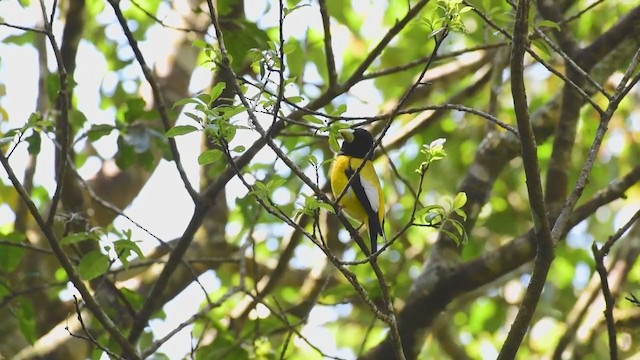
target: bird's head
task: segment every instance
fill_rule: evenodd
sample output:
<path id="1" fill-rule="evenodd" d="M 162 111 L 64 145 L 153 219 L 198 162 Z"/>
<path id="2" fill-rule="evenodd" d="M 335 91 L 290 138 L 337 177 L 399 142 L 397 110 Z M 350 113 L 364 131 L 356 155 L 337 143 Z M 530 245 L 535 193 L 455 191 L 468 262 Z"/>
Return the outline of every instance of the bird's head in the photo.
<path id="1" fill-rule="evenodd" d="M 353 130 L 353 137 L 350 141 L 345 139 L 341 147 L 340 153 L 345 155 L 354 157 L 359 158 L 365 158 L 366 155 L 372 147 L 374 143 L 374 139 L 370 132 L 362 128 L 358 128 Z"/>

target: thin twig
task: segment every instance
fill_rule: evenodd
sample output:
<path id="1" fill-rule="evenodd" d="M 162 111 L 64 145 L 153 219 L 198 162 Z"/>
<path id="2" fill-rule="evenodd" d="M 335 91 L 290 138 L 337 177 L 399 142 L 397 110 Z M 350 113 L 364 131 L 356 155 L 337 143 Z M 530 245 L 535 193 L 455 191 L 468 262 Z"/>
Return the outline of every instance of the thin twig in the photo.
<path id="1" fill-rule="evenodd" d="M 51 255 L 53 253 L 51 250 L 43 248 L 33 245 L 29 243 L 19 242 L 14 242 L 7 240 L 0 240 L 0 245 L 4 246 L 13 247 L 17 247 Z"/>
<path id="2" fill-rule="evenodd" d="M 598 248 L 595 240 L 592 245 L 592 250 L 594 257 L 596 268 L 601 280 L 601 287 L 605 303 L 605 308 L 604 313 L 607 325 L 609 344 L 609 352 L 611 360 L 618 360 L 618 354 L 615 325 L 613 317 L 613 309 L 615 305 L 615 300 L 611 292 L 608 281 L 608 273 L 604 263 L 605 252 Z"/>
<path id="3" fill-rule="evenodd" d="M 620 102 L 630 90 L 640 79 L 640 72 L 630 81 L 628 80 L 640 61 L 640 49 L 639 47 L 627 69 L 623 78 L 617 87 L 605 112 L 600 115 L 600 122 L 596 134 L 585 161 L 572 192 L 565 202 L 552 229 L 552 238 L 556 243 L 564 231 L 567 222 L 572 211 L 588 182 L 590 172 L 595 162 L 598 153 L 603 141 L 610 121 Z"/>
<path id="4" fill-rule="evenodd" d="M 545 61 L 538 55 L 527 45 L 525 49 L 533 58 L 545 67 L 545 68 L 558 77 L 580 94 L 598 113 L 603 113 L 602 109 L 585 91 L 566 76 Z M 513 41 L 513 36 L 507 31 L 499 26 L 485 14 L 467 0 L 463 0 L 466 6 L 470 6 L 476 14 L 484 20 L 488 24 L 502 34 L 508 39 Z"/>
<path id="5" fill-rule="evenodd" d="M 170 29 L 186 32 L 193 32 L 205 35 L 207 34 L 207 31 L 193 28 L 188 28 L 169 25 L 165 24 L 163 20 L 160 19 L 152 13 L 143 7 L 135 0 L 130 0 L 130 2 L 147 16 L 159 24 L 163 27 Z"/>
<path id="6" fill-rule="evenodd" d="M 64 328 L 70 333 L 68 334 L 73 337 L 82 339 L 87 341 L 94 345 L 99 349 L 110 356 L 111 359 L 122 359 L 122 357 L 116 354 L 108 349 L 97 341 L 90 333 L 84 322 L 82 315 L 82 312 L 80 308 L 80 302 L 74 294 L 73 297 L 77 318 L 82 329 L 85 334 L 84 336 L 75 334 L 70 331 L 68 326 Z"/>
<path id="7" fill-rule="evenodd" d="M 58 69 L 57 69 L 59 80 L 58 99 L 59 121 L 61 139 L 59 140 L 61 144 L 60 154 L 57 157 L 58 162 L 56 172 L 56 187 L 51 202 L 49 213 L 46 222 L 47 227 L 52 227 L 58 204 L 61 199 L 65 174 L 67 166 L 67 156 L 69 148 L 68 134 L 69 126 L 69 95 L 67 85 L 67 75 L 60 49 L 58 45 L 52 29 L 52 20 L 47 22 L 46 6 L 45 8 L 44 0 L 40 0 L 40 6 L 42 13 L 46 33 L 54 53 Z M 55 10 L 55 1 L 54 3 L 54 10 L 52 10 L 52 17 Z"/>
<path id="8" fill-rule="evenodd" d="M 401 72 L 426 63 L 433 55 L 428 55 L 412 61 L 405 64 L 371 72 L 363 75 L 363 80 L 372 79 Z M 479 45 L 477 46 L 449 52 L 436 55 L 434 61 L 438 61 L 449 58 L 459 56 L 471 52 L 501 48 L 507 46 L 507 42 L 496 42 L 498 43 Z"/>
<path id="9" fill-rule="evenodd" d="M 143 359 L 154 354 L 158 349 L 175 335 L 186 327 L 192 324 L 197 320 L 204 317 L 211 310 L 220 306 L 235 294 L 242 291 L 242 289 L 237 287 L 232 287 L 215 302 L 208 305 L 203 309 L 197 312 L 188 319 L 177 326 L 173 329 L 165 336 L 155 341 L 147 348 L 143 351 L 142 356 Z"/>
<path id="10" fill-rule="evenodd" d="M 3 21 L 0 21 L 0 26 L 4 26 L 25 31 L 33 32 L 45 35 L 47 35 L 47 30 L 43 29 L 29 27 L 18 25 L 11 24 Z"/>
<path id="11" fill-rule="evenodd" d="M 559 22 L 558 25 L 562 26 L 563 25 L 567 23 L 571 22 L 579 18 L 584 14 L 592 9 L 598 5 L 604 2 L 604 0 L 597 0 L 583 9 L 577 13 Z"/>

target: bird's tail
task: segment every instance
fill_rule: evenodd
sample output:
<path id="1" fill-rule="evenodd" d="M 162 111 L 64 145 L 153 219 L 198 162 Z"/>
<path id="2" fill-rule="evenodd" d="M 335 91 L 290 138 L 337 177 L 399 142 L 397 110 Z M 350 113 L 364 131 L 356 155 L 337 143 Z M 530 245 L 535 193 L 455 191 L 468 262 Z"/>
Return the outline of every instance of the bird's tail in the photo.
<path id="1" fill-rule="evenodd" d="M 375 253 L 378 249 L 377 248 L 377 239 L 379 235 L 385 238 L 382 227 L 377 217 L 370 216 L 368 220 L 368 224 L 370 239 L 371 249 L 371 253 Z"/>

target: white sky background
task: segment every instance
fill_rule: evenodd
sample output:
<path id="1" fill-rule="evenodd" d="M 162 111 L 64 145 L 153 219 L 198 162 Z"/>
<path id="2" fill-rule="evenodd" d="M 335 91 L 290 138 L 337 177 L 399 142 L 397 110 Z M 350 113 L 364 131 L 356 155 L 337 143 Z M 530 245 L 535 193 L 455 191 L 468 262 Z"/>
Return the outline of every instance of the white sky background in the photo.
<path id="1" fill-rule="evenodd" d="M 193 206 L 178 175 L 174 164 L 163 160 L 137 198 L 124 212 L 161 238 L 167 240 L 180 236 L 192 215 Z M 0 98 L 0 105 L 8 111 L 9 119 L 0 120 L 0 131 L 22 126 L 35 107 L 38 78 L 37 53 L 31 45 L 17 46 L 1 42 L 7 36 L 22 33 L 18 30 L 0 27 L 0 80 L 6 87 L 6 94 Z M 115 73 L 106 73 L 106 61 L 92 44 L 82 41 L 79 48 L 75 78 L 78 83 L 75 93 L 78 109 L 84 113 L 92 124 L 113 123 L 115 110 L 99 110 L 99 86 L 112 86 L 117 79 Z M 202 291 L 193 284 L 165 307 L 167 317 L 166 321 L 155 320 L 151 323 L 156 336 L 162 336 L 190 317 L 204 299 Z M 312 312 L 303 332 L 313 343 L 329 354 L 349 358 L 354 357 L 350 350 L 337 348 L 333 337 L 323 325 L 336 319 L 338 315 L 333 308 L 318 306 Z M 348 116 L 368 116 L 377 114 L 382 98 L 369 81 L 355 86 L 350 93 L 355 95 L 338 99 L 348 105 Z M 316 1 L 311 6 L 301 7 L 285 19 L 285 37 L 303 38 L 308 26 L 321 31 L 322 26 Z M 353 5 L 364 16 L 363 33 L 376 40 L 382 37 L 386 29 L 380 25 L 387 1 L 375 0 L 353 0 Z M 169 48 L 167 39 L 175 36 L 175 32 L 155 25 L 149 32 L 146 40 L 140 43 L 147 62 L 152 66 L 164 58 Z M 0 1 L 0 15 L 9 23 L 26 26 L 35 26 L 40 22 L 41 14 L 37 1 L 25 9 L 21 8 L 17 1 Z M 193 185 L 197 187 L 199 167 L 197 163 L 200 140 L 199 134 L 194 133 L 176 138 L 185 169 Z M 44 186 L 51 195 L 54 190 L 53 147 L 50 141 L 43 139 L 35 179 L 36 184 Z M 277 5 L 272 5 L 266 15 L 266 1 L 251 0 L 246 8 L 247 18 L 256 22 L 263 28 L 278 25 Z M 181 357 L 189 351 L 191 327 L 187 327 L 159 349 L 173 359 Z M 337 65 L 341 66 L 341 54 L 349 50 L 349 29 L 332 21 L 333 42 Z M 134 239 L 142 240 L 143 251 L 154 247 L 157 243 L 147 234 L 121 217 L 114 222 L 118 229 L 132 229 Z M 21 144 L 10 159 L 13 169 L 21 180 L 27 157 L 26 144 Z M 115 24 L 108 29 L 108 36 L 125 41 L 108 5 L 98 21 Z M 210 79 L 207 69 L 197 69 L 189 89 L 195 93 L 206 87 Z M 100 153 L 107 157 L 115 154 L 115 132 L 94 144 Z M 235 206 L 235 197 L 244 195 L 246 191 L 235 178 L 228 186 L 228 199 L 230 206 Z M 208 272 L 199 278 L 209 291 L 215 290 L 219 283 L 212 272 Z M 14 215 L 7 205 L 0 207 L 0 227 L 13 222 Z M 79 171 L 87 177 L 97 170 L 98 160 L 90 161 Z M 139 67 L 135 64 L 126 70 L 126 78 L 142 78 Z M 303 255 L 307 262 L 311 259 L 321 259 L 321 253 L 305 249 Z M 630 217 L 631 208 L 616 217 L 616 227 Z M 269 161 L 275 157 L 265 149 L 255 160 Z M 237 141 L 250 145 L 256 136 L 242 134 Z M 61 41 L 62 23 L 55 22 L 54 31 L 59 42 Z M 570 246 L 587 231 L 585 226 L 579 236 L 567 238 Z M 55 62 L 49 50 L 49 70 L 55 71 Z M 307 80 L 313 81 L 315 69 L 307 69 Z M 171 15 L 164 2 L 161 8 L 165 13 L 170 24 Z M 3 170 L 0 175 L 1 182 L 10 184 Z M 177 124 L 188 124 L 189 120 L 180 116 Z M 612 143 L 608 150 L 614 152 L 619 149 Z M 123 8 L 129 6 L 128 1 L 122 1 Z M 585 278 L 590 274 L 580 271 Z"/>

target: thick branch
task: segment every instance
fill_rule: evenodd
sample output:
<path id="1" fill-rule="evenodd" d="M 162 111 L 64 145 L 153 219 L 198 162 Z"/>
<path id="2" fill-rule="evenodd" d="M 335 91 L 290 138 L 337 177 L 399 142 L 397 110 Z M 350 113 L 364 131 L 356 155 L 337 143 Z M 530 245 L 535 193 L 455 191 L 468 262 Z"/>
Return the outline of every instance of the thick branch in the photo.
<path id="1" fill-rule="evenodd" d="M 554 256 L 554 246 L 551 236 L 540 176 L 537 154 L 536 144 L 529 115 L 523 74 L 524 68 L 523 62 L 526 46 L 530 0 L 519 0 L 517 7 L 511 58 L 511 85 L 517 122 L 521 141 L 521 150 L 525 172 L 530 205 L 532 213 L 537 246 L 532 275 L 521 305 L 504 344 L 497 359 L 514 359 L 529 325 L 531 321 L 544 286 L 549 269 Z"/>

